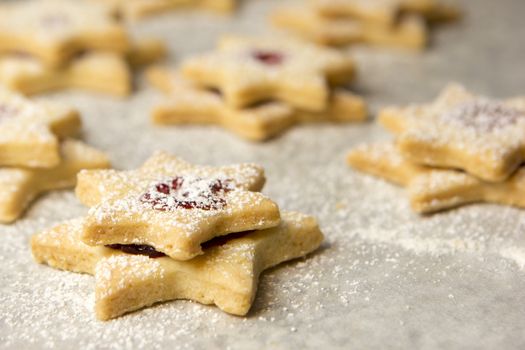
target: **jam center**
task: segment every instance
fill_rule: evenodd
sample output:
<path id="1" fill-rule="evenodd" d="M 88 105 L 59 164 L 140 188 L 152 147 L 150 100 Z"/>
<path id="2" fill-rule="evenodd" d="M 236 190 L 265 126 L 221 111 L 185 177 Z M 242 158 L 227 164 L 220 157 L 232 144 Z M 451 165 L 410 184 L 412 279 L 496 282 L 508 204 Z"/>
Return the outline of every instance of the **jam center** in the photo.
<path id="1" fill-rule="evenodd" d="M 218 210 L 223 209 L 226 205 L 226 201 L 224 198 L 224 194 L 234 189 L 230 179 L 206 179 L 186 177 L 179 176 L 166 181 L 163 181 L 156 184 L 140 197 L 140 201 L 145 204 L 156 210 L 163 211 L 171 211 L 177 209 L 187 209 Z"/>
<path id="2" fill-rule="evenodd" d="M 256 60 L 266 65 L 272 66 L 275 65 L 280 65 L 284 60 L 284 55 L 281 53 L 274 51 L 267 51 L 260 50 L 252 52 L 252 55 Z"/>
<path id="3" fill-rule="evenodd" d="M 451 111 L 441 115 L 441 119 L 447 123 L 453 123 L 472 128 L 477 131 L 486 132 L 496 131 L 516 124 L 521 119 L 525 117 L 525 113 L 517 109 L 509 107 L 497 102 L 482 100 L 478 100 L 459 105 Z"/>
<path id="4" fill-rule="evenodd" d="M 119 250 L 125 253 L 136 255 L 144 255 L 150 258 L 158 258 L 166 256 L 164 253 L 157 251 L 154 247 L 147 245 L 132 245 L 116 244 L 107 245 L 108 248 Z"/>

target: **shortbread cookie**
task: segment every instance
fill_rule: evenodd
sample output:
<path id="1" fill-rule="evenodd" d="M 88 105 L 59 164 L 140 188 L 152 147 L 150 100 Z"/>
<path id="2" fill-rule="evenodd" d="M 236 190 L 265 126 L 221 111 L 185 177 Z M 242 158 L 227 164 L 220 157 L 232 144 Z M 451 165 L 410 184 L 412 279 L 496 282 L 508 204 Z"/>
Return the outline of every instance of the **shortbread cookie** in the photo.
<path id="1" fill-rule="evenodd" d="M 295 109 L 282 102 L 268 102 L 250 108 L 240 109 L 233 109 L 227 106 L 220 95 L 212 91 L 199 88 L 187 81 L 175 70 L 165 68 L 155 67 L 148 70 L 147 77 L 151 84 L 168 94 L 169 100 L 155 107 L 152 113 L 152 121 L 158 124 L 187 124 L 191 123 L 212 124 L 218 124 L 240 136 L 250 140 L 259 141 L 266 140 L 282 132 L 296 122 L 306 122 L 337 121 L 341 122 L 360 121 L 366 119 L 367 111 L 366 106 L 362 98 L 342 89 L 337 89 L 330 99 L 330 106 L 326 112 L 308 112 Z"/>
<path id="2" fill-rule="evenodd" d="M 46 169 L 10 168 L 0 168 L 0 201 L 0 223 L 8 223 L 17 219 L 34 199 L 40 194 L 48 191 L 72 187 L 75 185 L 77 173 L 83 169 L 88 169 L 105 168 L 109 167 L 109 162 L 107 157 L 104 153 L 92 148 L 81 142 L 68 139 L 63 142 L 61 146 L 61 155 L 62 159 L 59 165 L 52 168 Z"/>
<path id="3" fill-rule="evenodd" d="M 271 19 L 276 26 L 287 29 L 308 39 L 324 45 L 341 46 L 350 44 L 361 43 L 382 46 L 388 46 L 415 49 L 421 49 L 425 47 L 427 42 L 427 28 L 425 23 L 419 16 L 409 15 L 402 16 L 394 26 L 379 25 L 350 18 L 332 18 L 323 16 L 313 9 L 305 6 L 279 9 L 272 14 Z"/>
<path id="4" fill-rule="evenodd" d="M 95 247 L 86 245 L 81 241 L 82 231 L 82 219 L 72 220 L 36 235 L 31 240 L 32 252 L 35 260 L 63 270 L 95 274 L 96 282 L 96 314 L 99 319 L 107 320 L 121 315 L 159 302 L 180 299 L 189 299 L 204 304 L 215 304 L 223 311 L 236 315 L 245 315 L 249 310 L 256 294 L 259 276 L 262 271 L 283 262 L 303 256 L 317 249 L 324 238 L 314 218 L 299 213 L 285 212 L 281 223 L 278 227 L 255 232 L 245 232 L 230 236 L 217 238 L 205 244 L 204 254 L 189 261 L 176 261 L 144 246 L 121 246 L 116 249 L 101 246 Z"/>
<path id="5" fill-rule="evenodd" d="M 264 181 L 263 171 L 260 167 L 248 164 L 217 168 L 193 166 L 175 157 L 162 153 L 156 153 L 138 170 L 122 172 L 112 171 L 89 171 L 80 173 L 77 193 L 80 200 L 88 205 L 95 204 L 90 210 L 85 222 L 83 241 L 91 245 L 124 244 L 144 244 L 149 245 L 177 260 L 188 260 L 202 253 L 201 244 L 214 237 L 242 231 L 263 229 L 276 226 L 280 221 L 279 210 L 276 204 L 258 192 L 249 191 L 253 188 L 259 189 Z"/>
<path id="6" fill-rule="evenodd" d="M 415 13 L 423 16 L 429 20 L 434 21 L 444 21 L 454 19 L 460 15 L 459 11 L 456 7 L 438 0 L 312 0 L 314 8 L 321 14 L 328 17 L 350 17 L 360 19 L 366 21 L 380 23 L 384 25 L 393 25 L 402 13 Z"/>
<path id="7" fill-rule="evenodd" d="M 42 60 L 45 64 L 55 67 L 63 65 L 74 55 L 85 50 L 102 50 L 123 53 L 129 49 L 129 39 L 124 27 L 113 18 L 108 7 L 102 4 L 98 4 L 85 0 L 48 0 L 44 1 L 23 1 L 3 4 L 0 8 L 0 51 L 9 53 L 18 52 L 30 54 Z"/>
<path id="8" fill-rule="evenodd" d="M 462 169 L 484 180 L 496 182 L 506 180 L 525 159 L 525 109 L 513 103 L 485 98 L 473 95 L 460 85 L 450 84 L 433 103 L 422 105 L 414 105 L 402 108 L 396 107 L 387 108 L 381 112 L 379 118 L 381 123 L 391 130 L 398 133 L 398 145 L 403 155 L 412 162 L 432 166 Z"/>
<path id="9" fill-rule="evenodd" d="M 416 165 L 407 161 L 393 144 L 377 144 L 358 147 L 349 154 L 348 161 L 351 166 L 357 169 L 385 179 L 394 183 L 407 187 L 412 207 L 418 213 L 429 213 L 451 208 L 470 203 L 479 202 L 489 202 L 510 205 L 525 208 L 525 167 L 520 167 L 507 181 L 499 183 L 486 182 L 464 172 L 453 170 L 443 170 Z"/>
<path id="10" fill-rule="evenodd" d="M 156 40 L 139 40 L 127 55 L 127 61 L 122 55 L 109 52 L 87 52 L 78 56 L 65 66 L 58 68 L 51 68 L 44 65 L 36 58 L 26 55 L 7 55 L 0 58 L 0 82 L 10 89 L 26 95 L 31 95 L 65 89 L 79 89 L 118 96 L 127 96 L 132 90 L 132 74 L 128 64 L 135 68 L 151 63 L 165 56 L 166 52 L 163 44 Z"/>
<path id="11" fill-rule="evenodd" d="M 329 100 L 329 83 L 345 84 L 354 76 L 354 61 L 346 54 L 333 50 L 295 41 L 270 38 L 253 39 L 228 37 L 221 41 L 218 51 L 191 58 L 183 64 L 182 71 L 186 78 L 203 86 L 217 88 L 221 91 L 228 106 L 232 108 L 240 108 L 271 99 L 285 102 L 295 107 L 310 111 L 322 111 L 327 108 Z"/>
<path id="12" fill-rule="evenodd" d="M 59 138 L 76 135 L 80 127 L 80 118 L 75 110 L 47 102 L 33 102 L 0 87 L 0 166 L 31 167 L 38 167 L 49 168 L 58 165 L 60 161 L 59 148 Z"/>
<path id="13" fill-rule="evenodd" d="M 32 95 L 65 89 L 79 89 L 120 96 L 126 96 L 130 93 L 132 86 L 131 72 L 125 58 L 121 55 L 108 52 L 88 52 L 72 60 L 67 66 L 60 68 L 48 68 L 36 59 L 29 56 L 11 56 L 0 58 L 0 81 L 12 90 L 28 95 Z"/>
<path id="14" fill-rule="evenodd" d="M 198 8 L 209 10 L 221 13 L 231 13 L 235 8 L 236 0 L 98 0 L 111 4 L 119 14 L 129 19 L 137 19 L 177 9 Z"/>

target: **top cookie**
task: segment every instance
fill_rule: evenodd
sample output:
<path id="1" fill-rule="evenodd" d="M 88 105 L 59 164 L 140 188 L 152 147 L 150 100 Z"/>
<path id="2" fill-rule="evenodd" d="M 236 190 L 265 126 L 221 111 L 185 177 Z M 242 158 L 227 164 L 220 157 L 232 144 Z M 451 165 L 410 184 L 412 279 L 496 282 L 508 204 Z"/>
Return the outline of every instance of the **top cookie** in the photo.
<path id="1" fill-rule="evenodd" d="M 156 153 L 139 170 L 122 172 L 112 171 L 89 171 L 81 172 L 78 178 L 77 195 L 82 202 L 88 205 L 94 205 L 86 218 L 83 237 L 84 242 L 91 245 L 128 244 L 149 245 L 177 260 L 188 260 L 202 253 L 201 244 L 215 237 L 235 232 L 263 229 L 276 226 L 280 221 L 279 209 L 276 204 L 261 194 L 249 190 L 261 188 L 264 182 L 263 168 L 250 164 L 218 168 L 195 166 L 177 158 L 164 153 Z"/>
<path id="2" fill-rule="evenodd" d="M 59 137 L 72 136 L 78 132 L 81 123 L 78 113 L 73 109 L 45 102 L 33 102 L 21 96 L 0 88 L 0 166 L 35 167 L 49 168 L 56 166 L 60 162 L 59 145 Z"/>
<path id="3" fill-rule="evenodd" d="M 273 99 L 284 101 L 295 107 L 312 111 L 321 111 L 327 108 L 329 95 L 329 84 L 341 84 L 350 81 L 354 74 L 354 62 L 350 57 L 337 51 L 296 41 L 265 38 L 254 39 L 229 37 L 222 40 L 217 51 L 189 59 L 183 64 L 182 71 L 185 77 L 199 84 L 220 89 L 227 104 L 233 108 L 242 108 L 258 102 Z"/>
<path id="4" fill-rule="evenodd" d="M 499 182 L 507 179 L 525 159 L 525 109 L 520 99 L 508 100 L 496 100 L 473 95 L 460 85 L 452 84 L 446 88 L 434 102 L 424 105 L 414 105 L 402 108 L 392 107 L 384 109 L 379 115 L 380 123 L 398 134 L 398 146 L 403 156 L 415 163 L 439 167 L 462 169 L 486 181 Z"/>
<path id="5" fill-rule="evenodd" d="M 7 52 L 20 52 L 34 55 L 50 66 L 57 66 L 62 65 L 74 55 L 85 50 L 109 50 L 123 53 L 129 49 L 129 43 L 128 36 L 123 26 L 114 19 L 108 6 L 80 0 L 71 1 L 63 0 L 49 0 L 47 1 L 23 1 L 0 6 L 0 51 Z"/>

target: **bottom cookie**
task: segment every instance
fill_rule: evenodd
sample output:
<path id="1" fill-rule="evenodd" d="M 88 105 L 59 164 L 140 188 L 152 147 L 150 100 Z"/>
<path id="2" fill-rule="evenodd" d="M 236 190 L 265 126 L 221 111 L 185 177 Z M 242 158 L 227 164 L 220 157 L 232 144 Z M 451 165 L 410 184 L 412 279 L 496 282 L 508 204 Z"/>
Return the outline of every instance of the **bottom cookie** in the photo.
<path id="1" fill-rule="evenodd" d="M 297 123 L 320 122 L 357 122 L 365 120 L 367 116 L 366 104 L 362 98 L 342 88 L 336 88 L 331 97 L 326 111 L 320 112 L 309 112 L 293 108 L 285 103 L 276 101 L 259 104 L 250 108 L 236 109 L 228 107 L 220 94 L 196 86 L 182 77 L 177 71 L 165 68 L 153 67 L 147 71 L 147 77 L 150 83 L 168 95 L 166 101 L 155 107 L 152 113 L 152 121 L 157 124 L 167 125 L 172 124 L 216 124 L 244 138 L 254 141 L 263 141 L 278 135 Z"/>
<path id="2" fill-rule="evenodd" d="M 146 246 L 123 246 L 111 248 L 101 246 L 95 247 L 84 244 L 80 239 L 82 232 L 82 219 L 69 221 L 34 236 L 31 241 L 32 252 L 35 260 L 59 269 L 95 275 L 96 316 L 101 320 L 106 320 L 161 302 L 178 299 L 189 299 L 204 304 L 214 304 L 227 313 L 238 315 L 247 314 L 255 297 L 259 276 L 264 270 L 283 262 L 304 256 L 318 248 L 323 240 L 323 236 L 314 218 L 302 214 L 289 212 L 282 214 L 282 223 L 276 228 L 234 234 L 214 239 L 203 244 L 204 254 L 188 261 L 177 261 L 153 251 Z M 121 250 L 131 252 L 139 254 L 126 253 Z"/>
<path id="3" fill-rule="evenodd" d="M 359 170 L 401 185 L 407 187 L 412 207 L 418 213 L 430 213 L 476 202 L 489 202 L 510 205 L 520 207 L 525 207 L 525 167 L 521 167 L 509 180 L 499 183 L 491 183 L 483 181 L 462 171 L 430 168 L 413 164 L 403 158 L 395 145 L 387 143 L 361 146 L 351 151 L 348 157 L 348 161 L 351 166 Z"/>

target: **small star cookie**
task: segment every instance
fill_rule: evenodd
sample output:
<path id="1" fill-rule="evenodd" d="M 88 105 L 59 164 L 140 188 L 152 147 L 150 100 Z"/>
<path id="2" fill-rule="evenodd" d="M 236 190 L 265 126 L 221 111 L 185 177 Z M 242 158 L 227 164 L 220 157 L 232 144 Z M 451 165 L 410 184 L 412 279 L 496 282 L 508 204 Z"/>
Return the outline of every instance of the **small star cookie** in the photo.
<path id="1" fill-rule="evenodd" d="M 233 109 L 227 106 L 220 95 L 212 91 L 197 87 L 183 78 L 177 71 L 159 67 L 148 69 L 147 76 L 150 83 L 169 95 L 169 100 L 155 108 L 152 113 L 152 121 L 158 124 L 184 124 L 189 123 L 218 124 L 240 136 L 253 141 L 261 141 L 266 140 L 282 132 L 297 122 L 334 121 L 346 122 L 351 121 L 361 121 L 365 119 L 367 114 L 366 106 L 362 98 L 342 89 L 337 89 L 331 98 L 330 105 L 326 112 L 309 112 L 297 110 L 281 102 L 268 102 L 250 108 L 240 109 Z"/>
<path id="2" fill-rule="evenodd" d="M 200 85 L 219 89 L 224 96 L 227 105 L 233 108 L 241 108 L 271 99 L 285 102 L 294 107 L 310 111 L 323 111 L 328 107 L 329 93 L 329 83 L 343 84 L 352 79 L 355 69 L 353 60 L 347 55 L 337 51 L 296 41 L 266 38 L 254 39 L 229 37 L 222 40 L 217 51 L 191 58 L 182 65 L 182 74 L 188 79 Z"/>
<path id="3" fill-rule="evenodd" d="M 18 57 L 11 56 L 0 58 L 0 81 L 11 90 L 19 92 L 25 95 L 34 95 L 57 90 L 70 89 L 79 89 L 120 96 L 127 96 L 131 90 L 131 72 L 125 59 L 120 55 L 109 52 L 87 52 L 71 61 L 67 66 L 59 68 L 50 68 L 44 65 L 38 60 L 30 56 Z"/>
<path id="4" fill-rule="evenodd" d="M 12 53 L 21 52 L 29 54 L 39 58 L 47 65 L 55 67 L 64 65 L 72 56 L 85 50 L 102 50 L 123 53 L 129 49 L 129 39 L 124 27 L 115 20 L 107 6 L 83 0 L 70 1 L 66 0 L 48 0 L 46 1 L 23 1 L 0 6 L 0 51 Z"/>
<path id="5" fill-rule="evenodd" d="M 72 136 L 78 133 L 81 123 L 78 113 L 72 109 L 47 102 L 33 102 L 21 96 L 4 89 L 0 87 L 0 166 L 32 167 L 50 168 L 60 164 L 59 145 L 59 138 Z"/>
<path id="6" fill-rule="evenodd" d="M 202 253 L 201 244 L 214 237 L 242 231 L 264 229 L 278 225 L 280 221 L 279 209 L 276 204 L 260 193 L 250 189 L 260 189 L 264 181 L 263 170 L 254 164 L 246 164 L 219 168 L 195 166 L 160 151 L 154 155 L 138 170 L 121 172 L 113 171 L 93 171 L 81 172 L 78 178 L 77 195 L 81 202 L 93 206 L 90 210 L 85 222 L 83 240 L 89 245 L 126 244 L 144 244 L 149 245 L 177 260 L 188 260 Z"/>
<path id="7" fill-rule="evenodd" d="M 348 161 L 351 166 L 361 171 L 380 177 L 407 188 L 409 194 L 412 207 L 417 213 L 430 213 L 476 202 L 489 202 L 515 206 L 525 208 L 525 167 L 521 167 L 507 181 L 499 183 L 486 182 L 466 173 L 455 170 L 445 170 L 416 165 L 407 161 L 393 144 L 375 144 L 361 146 L 351 151 L 348 157 Z"/>
<path id="8" fill-rule="evenodd" d="M 321 14 L 328 17 L 350 17 L 360 19 L 366 21 L 380 23 L 384 25 L 393 25 L 402 13 L 413 13 L 421 15 L 431 21 L 446 21 L 456 19 L 459 15 L 459 11 L 455 6 L 436 0 L 313 0 L 313 7 Z"/>
<path id="9" fill-rule="evenodd" d="M 487 181 L 497 182 L 506 180 L 524 160 L 525 154 L 525 109 L 514 103 L 475 96 L 458 84 L 450 84 L 433 103 L 422 105 L 414 105 L 402 108 L 392 107 L 384 109 L 379 116 L 380 122 L 390 130 L 398 133 L 398 145 L 403 156 L 412 162 L 431 166 L 462 169 L 469 173 Z"/>
<path id="10" fill-rule="evenodd" d="M 160 13 L 181 8 L 200 8 L 213 11 L 220 13 L 230 13 L 236 8 L 236 0 L 103 0 L 103 1 L 112 5 L 118 13 L 129 19 L 138 19 Z"/>
<path id="11" fill-rule="evenodd" d="M 276 26 L 287 29 L 307 39 L 323 45 L 340 46 L 357 43 L 364 43 L 373 45 L 399 47 L 413 49 L 421 49 L 425 47 L 427 42 L 427 28 L 425 23 L 419 16 L 411 15 L 404 15 L 392 26 L 377 25 L 376 23 L 365 22 L 351 18 L 332 18 L 323 16 L 313 9 L 308 7 L 280 8 L 272 14 L 271 19 Z"/>
<path id="12" fill-rule="evenodd" d="M 112 248 L 100 246 L 95 247 L 84 244 L 81 239 L 83 226 L 81 219 L 68 221 L 36 235 L 31 239 L 31 246 L 34 259 L 39 263 L 45 263 L 53 267 L 70 271 L 94 274 L 96 282 L 95 303 L 97 317 L 101 320 L 107 320 L 160 302 L 178 299 L 189 299 L 204 304 L 214 304 L 227 313 L 243 316 L 247 314 L 255 298 L 260 274 L 265 270 L 286 261 L 304 256 L 318 248 L 324 239 L 314 218 L 299 213 L 285 212 L 281 224 L 277 227 L 255 232 L 245 232 L 215 239 L 206 243 L 204 249 L 204 254 L 188 261 L 178 261 L 162 255 L 147 246 L 119 246 Z"/>
<path id="13" fill-rule="evenodd" d="M 165 55 L 165 47 L 158 42 L 151 40 L 137 42 L 127 56 L 127 60 L 120 54 L 108 52 L 90 51 L 75 57 L 65 67 L 52 68 L 43 64 L 36 58 L 26 55 L 7 55 L 0 58 L 0 82 L 10 89 L 26 95 L 31 95 L 65 89 L 80 89 L 119 96 L 127 96 L 132 90 L 132 75 L 129 66 L 136 67 L 153 62 Z"/>
<path id="14" fill-rule="evenodd" d="M 17 219 L 34 199 L 44 192 L 71 187 L 75 185 L 77 173 L 83 169 L 92 169 L 105 168 L 109 167 L 109 162 L 107 156 L 103 153 L 81 142 L 68 139 L 61 144 L 61 154 L 62 160 L 58 165 L 52 168 L 46 169 L 10 168 L 0 168 L 0 202 L 0 223 L 9 223 Z"/>

